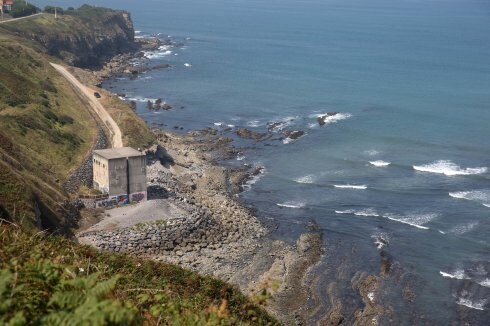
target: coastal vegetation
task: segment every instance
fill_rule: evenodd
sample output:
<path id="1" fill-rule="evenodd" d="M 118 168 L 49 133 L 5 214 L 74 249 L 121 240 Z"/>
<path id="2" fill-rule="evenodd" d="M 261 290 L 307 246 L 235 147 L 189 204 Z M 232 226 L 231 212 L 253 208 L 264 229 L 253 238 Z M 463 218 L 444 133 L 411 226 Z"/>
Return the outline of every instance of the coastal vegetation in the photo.
<path id="1" fill-rule="evenodd" d="M 263 310 L 254 305 L 235 288 L 223 282 L 210 277 L 202 277 L 193 272 L 171 265 L 123 255 L 103 253 L 86 246 L 80 246 L 62 237 L 49 236 L 45 233 L 24 232 L 17 227 L 3 224 L 0 229 L 0 324 L 95 325 L 272 325 L 279 324 Z"/>
<path id="2" fill-rule="evenodd" d="M 58 204 L 70 198 L 62 187 L 71 172 L 77 168 L 89 152 L 97 136 L 97 123 L 86 103 L 58 73 L 49 65 L 49 61 L 60 62 L 56 55 L 72 64 L 74 56 L 69 51 L 76 51 L 82 41 L 95 46 L 84 51 L 93 51 L 92 56 L 96 57 L 98 51 L 107 51 L 107 55 L 114 54 L 131 43 L 131 32 L 122 32 L 119 25 L 115 24 L 113 29 L 106 29 L 106 37 L 98 38 L 91 28 L 101 30 L 107 27 L 103 15 L 108 19 L 118 17 L 125 22 L 125 16 L 109 9 L 100 9 L 101 13 L 92 18 L 91 13 L 100 10 L 84 6 L 72 16 L 65 15 L 56 19 L 51 15 L 42 15 L 23 20 L 1 25 L 0 50 L 3 59 L 0 66 L 0 217 L 21 223 L 29 229 L 39 227 L 66 232 L 74 222 L 65 219 L 66 209 Z M 136 147 L 143 147 L 153 141 L 152 133 L 143 121 L 135 115 L 129 106 L 113 99 L 113 111 L 125 137 L 126 144 Z M 128 22 L 127 28 L 132 30 L 132 24 Z"/>

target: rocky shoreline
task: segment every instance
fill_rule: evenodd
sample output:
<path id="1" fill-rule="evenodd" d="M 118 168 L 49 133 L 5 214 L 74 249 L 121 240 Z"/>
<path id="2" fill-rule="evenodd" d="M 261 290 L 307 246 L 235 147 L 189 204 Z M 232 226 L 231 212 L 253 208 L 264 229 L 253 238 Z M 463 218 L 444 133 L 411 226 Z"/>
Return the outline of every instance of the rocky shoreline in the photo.
<path id="1" fill-rule="evenodd" d="M 120 225 L 111 222 L 113 212 L 120 209 L 107 210 L 104 215 L 105 227 L 100 223 L 78 231 L 77 237 L 80 242 L 113 252 L 125 252 L 136 256 L 172 263 L 198 272 L 204 275 L 212 275 L 236 285 L 255 302 L 262 305 L 277 318 L 286 324 L 306 325 L 309 319 L 309 311 L 303 311 L 305 303 L 311 298 L 313 284 L 309 277 L 309 271 L 319 264 L 324 254 L 322 234 L 313 224 L 293 245 L 269 237 L 274 228 L 257 217 L 253 209 L 247 207 L 236 198 L 246 182 L 260 174 L 263 168 L 246 165 L 234 166 L 223 166 L 223 160 L 237 157 L 240 151 L 231 145 L 232 139 L 224 136 L 221 130 L 208 128 L 183 135 L 154 129 L 158 143 L 147 151 L 148 163 L 149 211 L 159 212 L 159 205 L 165 205 L 172 208 L 166 213 L 148 218 L 136 213 L 132 204 L 119 214 L 127 223 Z M 116 74 L 137 74 L 143 71 L 131 72 L 128 68 L 134 58 L 141 58 L 143 52 L 137 52 L 117 56 L 100 71 L 94 73 L 85 82 L 100 86 L 102 80 Z M 253 132 L 244 128 L 237 131 L 237 136 L 255 141 L 269 140 L 273 132 L 281 131 L 283 137 L 278 140 L 294 140 L 304 136 L 304 131 L 287 131 L 281 122 L 270 122 L 265 133 Z M 334 325 L 341 324 L 344 319 L 342 310 L 337 306 L 331 306 L 322 322 Z M 360 311 L 357 317 L 358 322 L 372 320 L 381 309 L 369 309 L 369 317 Z M 358 291 L 360 299 L 367 307 L 370 303 L 369 291 Z M 157 49 L 162 45 L 161 41 L 150 40 L 147 49 Z M 364 275 L 356 282 L 362 285 L 368 280 L 369 275 Z M 326 117 L 338 114 L 330 113 Z"/>

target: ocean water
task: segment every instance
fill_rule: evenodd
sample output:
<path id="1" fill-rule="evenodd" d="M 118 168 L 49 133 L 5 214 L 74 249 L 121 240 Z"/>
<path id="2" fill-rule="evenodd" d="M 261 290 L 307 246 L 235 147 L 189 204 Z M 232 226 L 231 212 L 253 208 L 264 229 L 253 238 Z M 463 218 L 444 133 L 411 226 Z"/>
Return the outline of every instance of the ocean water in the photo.
<path id="1" fill-rule="evenodd" d="M 274 221 L 279 227 L 273 236 L 293 243 L 308 223 L 316 222 L 323 234 L 327 255 L 314 270 L 314 280 L 322 300 L 308 302 L 309 306 L 322 306 L 308 321 L 313 325 L 328 308 L 326 289 L 332 283 L 348 298 L 352 293 L 350 281 L 357 270 L 375 274 L 380 270 L 379 236 L 389 243 L 381 250 L 394 262 L 393 273 L 383 277 L 385 286 L 375 296 L 375 300 L 393 308 L 398 324 L 423 324 L 444 325 L 466 321 L 473 325 L 484 325 L 490 318 L 490 2 L 481 0 L 220 0 L 116 1 L 83 1 L 130 10 L 139 36 L 154 35 L 169 37 L 182 45 L 147 54 L 153 63 L 170 63 L 171 69 L 151 71 L 134 79 L 118 78 L 105 82 L 104 87 L 138 100 L 138 114 L 151 124 L 160 124 L 183 131 L 206 127 L 243 127 L 262 132 L 268 122 L 284 122 L 284 130 L 302 130 L 307 134 L 294 142 L 280 139 L 281 131 L 271 140 L 259 143 L 237 140 L 237 144 L 247 146 L 237 162 L 264 166 L 267 172 L 241 195 L 244 201 L 255 206 L 260 216 Z M 171 111 L 153 112 L 146 109 L 144 98 L 162 98 L 175 107 Z M 327 112 L 340 112 L 334 119 L 321 128 L 315 120 L 318 115 Z M 402 288 L 411 288 L 416 295 L 412 303 L 402 298 Z M 81 1 L 64 1 L 63 5 L 78 5 Z M 338 276 L 339 267 L 346 272 L 343 278 Z"/>

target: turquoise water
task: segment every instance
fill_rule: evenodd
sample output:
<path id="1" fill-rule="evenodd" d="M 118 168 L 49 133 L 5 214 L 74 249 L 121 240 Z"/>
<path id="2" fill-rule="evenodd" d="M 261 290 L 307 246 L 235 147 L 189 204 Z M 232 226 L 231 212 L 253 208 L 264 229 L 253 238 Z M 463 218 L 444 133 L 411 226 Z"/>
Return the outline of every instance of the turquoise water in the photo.
<path id="1" fill-rule="evenodd" d="M 374 244 L 380 235 L 390 243 L 382 252 L 394 260 L 392 275 L 384 277 L 385 287 L 376 294 L 376 300 L 393 307 L 400 324 L 446 324 L 465 321 L 478 325 L 490 320 L 490 86 L 490 4 L 484 1 L 458 0 L 422 1 L 336 0 L 234 0 L 106 1 L 92 1 L 93 4 L 130 9 L 139 35 L 159 34 L 163 37 L 169 36 L 184 46 L 160 51 L 152 61 L 170 63 L 172 69 L 150 72 L 135 80 L 119 79 L 108 81 L 105 86 L 130 98 L 163 98 L 177 109 L 159 113 L 149 112 L 141 101 L 137 112 L 150 123 L 163 123 L 168 127 L 178 126 L 187 130 L 224 124 L 264 131 L 268 121 L 286 121 L 286 130 L 305 130 L 306 136 L 286 144 L 279 140 L 247 145 L 242 162 L 265 166 L 267 172 L 241 196 L 257 208 L 260 216 L 273 219 L 279 226 L 274 236 L 293 242 L 309 222 L 315 221 L 323 232 L 327 254 L 314 271 L 319 291 L 335 280 L 340 292 L 350 296 L 350 278 L 337 279 L 336 268 L 348 260 L 350 277 L 358 270 L 379 273 L 381 250 Z M 340 112 L 343 119 L 320 127 L 316 122 L 316 115 L 330 111 Z M 409 285 L 417 295 L 413 303 L 401 299 L 401 289 Z M 309 321 L 313 324 L 329 306 L 322 301 L 320 312 Z M 66 7 L 78 1 L 65 1 Z"/>

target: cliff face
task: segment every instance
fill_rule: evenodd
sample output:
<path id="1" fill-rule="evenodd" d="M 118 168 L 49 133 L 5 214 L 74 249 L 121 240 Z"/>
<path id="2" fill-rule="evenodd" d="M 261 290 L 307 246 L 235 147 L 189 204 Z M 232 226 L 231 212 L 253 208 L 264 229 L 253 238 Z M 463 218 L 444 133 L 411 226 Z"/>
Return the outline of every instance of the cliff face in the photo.
<path id="1" fill-rule="evenodd" d="M 20 21 L 15 24 L 9 24 L 4 27 L 20 36 L 32 40 L 39 45 L 42 50 L 53 56 L 58 57 L 71 65 L 83 68 L 97 68 L 110 58 L 117 54 L 135 49 L 133 24 L 129 12 L 119 11 L 103 8 L 99 8 L 85 5 L 75 11 L 68 11 L 63 15 L 54 20 L 49 15 L 41 16 L 37 19 Z"/>

